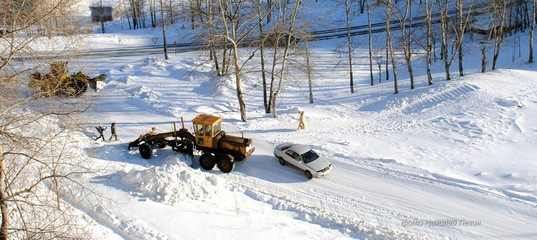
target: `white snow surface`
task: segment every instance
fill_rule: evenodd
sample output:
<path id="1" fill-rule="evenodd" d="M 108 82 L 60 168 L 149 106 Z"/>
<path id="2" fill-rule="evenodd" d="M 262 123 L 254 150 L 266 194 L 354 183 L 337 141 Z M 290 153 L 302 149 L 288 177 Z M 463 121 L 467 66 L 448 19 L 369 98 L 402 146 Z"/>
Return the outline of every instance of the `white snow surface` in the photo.
<path id="1" fill-rule="evenodd" d="M 453 72 L 451 81 L 446 81 L 441 60 L 433 64 L 435 84 L 427 86 L 424 62 L 416 61 L 416 88 L 410 91 L 408 75 L 400 66 L 399 94 L 393 94 L 393 80 L 375 79 L 375 85 L 370 87 L 366 43 L 355 50 L 355 93 L 351 94 L 345 67 L 338 64 L 343 57 L 335 50 L 344 40 L 311 43 L 314 104 L 309 104 L 307 79 L 304 74 L 294 73 L 285 82 L 279 99 L 277 119 L 263 112 L 261 78 L 252 75 L 243 79 L 249 121 L 241 122 L 232 78 L 215 78 L 205 52 L 170 53 L 170 60 L 164 60 L 162 54 L 136 57 L 88 58 L 70 62 L 70 70 L 84 69 L 89 75 L 107 73 L 106 85 L 97 92 L 88 91 L 85 95 L 93 101 L 93 112 L 87 116 L 93 120 L 80 140 L 80 146 L 88 155 L 88 160 L 101 170 L 100 174 L 87 179 L 88 184 L 109 201 L 96 201 L 68 199 L 94 226 L 95 238 L 104 239 L 530 239 L 537 236 L 537 92 L 536 65 L 527 63 L 524 55 L 511 61 L 512 42 L 506 41 L 498 70 L 480 74 L 480 49 L 469 49 L 465 56 L 465 77 Z M 246 162 L 237 164 L 233 172 L 225 174 L 216 169 L 209 171 L 200 169 L 197 155 L 192 158 L 176 153 L 169 148 L 155 150 L 151 160 L 142 159 L 137 150 L 127 150 L 128 143 L 155 126 L 159 132 L 171 131 L 173 122 L 180 124 L 182 116 L 188 129 L 192 129 L 191 119 L 202 113 L 222 116 L 224 129 L 230 134 L 253 138 L 256 151 Z M 273 147 L 284 142 L 295 142 L 309 145 L 334 165 L 334 171 L 323 178 L 309 180 L 295 168 L 280 165 L 272 153 Z M 109 48 L 147 43 L 153 37 L 160 37 L 160 31 L 138 30 L 89 35 L 88 40 Z M 108 142 L 93 141 L 97 124 L 109 125 L 116 121 L 120 140 Z M 297 131 L 299 111 L 305 111 L 308 129 Z M 528 33 L 522 33 L 520 38 L 523 43 Z"/>

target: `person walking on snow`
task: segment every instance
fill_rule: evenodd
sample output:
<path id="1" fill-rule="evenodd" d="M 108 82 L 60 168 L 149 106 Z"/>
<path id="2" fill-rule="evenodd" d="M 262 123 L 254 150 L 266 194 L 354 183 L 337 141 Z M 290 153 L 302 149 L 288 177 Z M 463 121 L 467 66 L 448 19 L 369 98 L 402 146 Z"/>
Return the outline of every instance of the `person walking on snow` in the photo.
<path id="1" fill-rule="evenodd" d="M 299 123 L 298 129 L 301 130 L 299 129 L 304 129 L 306 128 L 306 124 L 304 115 L 304 111 L 298 111 L 300 112 Z"/>
<path id="2" fill-rule="evenodd" d="M 112 137 L 115 137 L 115 141 L 119 140 L 118 139 L 116 131 L 116 124 L 114 121 L 111 125 L 111 138 L 110 136 L 109 141 L 111 141 Z"/>
<path id="3" fill-rule="evenodd" d="M 100 123 L 99 126 L 96 127 L 97 132 L 98 130 L 99 135 L 95 140 L 95 141 L 101 138 L 102 138 L 103 141 L 105 141 L 105 138 L 103 134 L 104 130 L 108 129 L 106 128 L 108 127 L 104 127 L 104 129 Z"/>

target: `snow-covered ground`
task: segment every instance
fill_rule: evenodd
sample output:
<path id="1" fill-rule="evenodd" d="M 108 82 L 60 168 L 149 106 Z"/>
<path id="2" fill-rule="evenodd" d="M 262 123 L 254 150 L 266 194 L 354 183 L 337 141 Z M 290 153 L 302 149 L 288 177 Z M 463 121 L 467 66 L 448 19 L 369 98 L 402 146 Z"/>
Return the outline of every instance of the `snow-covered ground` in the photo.
<path id="1" fill-rule="evenodd" d="M 430 238 L 531 238 L 537 231 L 537 163 L 535 158 L 537 137 L 537 81 L 531 64 L 521 64 L 518 69 L 503 69 L 482 74 L 472 73 L 448 82 L 438 73 L 434 86 L 427 86 L 423 76 L 419 77 L 416 90 L 408 90 L 408 79 L 402 79 L 401 93 L 393 95 L 391 80 L 369 87 L 366 69 L 357 69 L 360 80 L 355 94 L 349 94 L 347 78 L 337 68 L 317 69 L 313 94 L 316 103 L 309 104 L 307 98 L 307 81 L 301 79 L 286 83 L 278 107 L 278 119 L 263 113 L 261 88 L 252 87 L 259 79 L 250 79 L 246 93 L 249 122 L 240 121 L 232 80 L 216 80 L 212 78 L 210 66 L 202 63 L 199 56 L 204 53 L 182 53 L 165 62 L 161 56 L 80 60 L 80 66 L 88 66 L 108 75 L 106 86 L 97 93 L 88 92 L 94 99 L 94 125 L 117 123 L 120 141 L 94 142 L 94 126 L 88 126 L 86 148 L 92 162 L 106 169 L 99 178 L 88 179 L 92 186 L 112 201 L 105 204 L 72 202 L 104 227 L 113 230 L 104 238 L 151 239 L 250 239 L 254 236 L 261 239 Z M 127 151 L 127 144 L 155 125 L 160 132 L 171 131 L 173 122 L 180 123 L 181 116 L 185 119 L 187 127 L 191 128 L 190 119 L 201 113 L 215 114 L 224 118 L 223 128 L 229 133 L 253 138 L 256 151 L 244 164 L 238 164 L 231 174 L 200 170 L 197 155 L 193 160 L 169 149 L 158 150 L 150 161 L 142 159 L 137 150 Z M 289 141 L 307 144 L 334 163 L 335 171 L 321 179 L 307 180 L 301 172 L 287 166 L 280 166 L 272 154 L 274 145 Z M 297 131 L 299 110 L 305 111 L 308 129 Z M 313 49 L 314 54 L 329 55 L 331 49 L 330 45 Z M 330 64 L 323 55 L 316 61 L 317 66 Z"/>
<path id="2" fill-rule="evenodd" d="M 525 54 L 511 61 L 513 42 L 505 42 L 498 70 L 480 74 L 480 49 L 469 49 L 465 56 L 465 77 L 459 77 L 455 71 L 451 81 L 445 80 L 441 61 L 434 63 L 434 85 L 427 86 L 423 61 L 416 61 L 416 89 L 410 91 L 408 77 L 401 66 L 399 94 L 393 94 L 393 81 L 389 80 L 370 86 L 368 64 L 365 57 L 367 45 L 360 45 L 355 52 L 355 94 L 350 93 L 345 66 L 341 65 L 342 55 L 335 50 L 342 40 L 311 43 L 314 103 L 309 105 L 307 79 L 299 74 L 285 81 L 278 105 L 278 117 L 274 118 L 263 111 L 261 80 L 254 77 L 245 78 L 244 89 L 249 121 L 240 121 L 233 79 L 214 78 L 205 52 L 171 53 L 168 62 L 160 55 L 113 58 L 87 58 L 70 62 L 70 70 L 83 70 L 90 75 L 107 74 L 106 86 L 97 92 L 86 92 L 94 107 L 88 117 L 92 119 L 79 143 L 95 167 L 102 170 L 98 176 L 87 179 L 89 186 L 101 194 L 106 200 L 66 199 L 93 224 L 96 238 L 103 239 L 514 239 L 530 239 L 537 235 L 537 84 L 535 64 L 527 64 Z M 171 131 L 173 121 L 179 124 L 182 116 L 191 130 L 190 120 L 202 113 L 222 116 L 224 130 L 231 134 L 253 138 L 256 151 L 244 164 L 239 163 L 231 173 L 201 170 L 197 155 L 192 159 L 166 148 L 157 150 L 150 160 L 142 159 L 137 150 L 127 150 L 127 144 L 155 126 L 159 132 Z M 288 141 L 306 144 L 331 161 L 335 168 L 332 173 L 320 179 L 308 180 L 299 170 L 280 165 L 272 153 L 274 145 Z M 116 31 L 108 34 L 97 34 L 87 37 L 97 47 L 121 47 L 152 44 L 150 38 L 161 37 L 158 30 Z M 92 141 L 96 136 L 95 127 L 100 123 L 109 127 L 111 122 L 116 122 L 120 141 Z M 297 131 L 299 110 L 305 112 L 308 128 Z M 527 33 L 523 33 L 518 40 L 525 44 Z"/>

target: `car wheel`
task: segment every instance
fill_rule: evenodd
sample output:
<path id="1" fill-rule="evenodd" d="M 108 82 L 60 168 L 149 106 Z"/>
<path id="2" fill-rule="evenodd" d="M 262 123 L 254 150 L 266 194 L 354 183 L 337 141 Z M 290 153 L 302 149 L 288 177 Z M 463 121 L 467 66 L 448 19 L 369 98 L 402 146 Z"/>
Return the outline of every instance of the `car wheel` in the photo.
<path id="1" fill-rule="evenodd" d="M 282 157 L 278 157 L 279 162 L 281 165 L 285 165 L 286 162 L 285 161 Z"/>
<path id="2" fill-rule="evenodd" d="M 312 177 L 313 177 L 311 172 L 308 170 L 305 171 L 305 175 L 308 179 L 312 179 Z"/>

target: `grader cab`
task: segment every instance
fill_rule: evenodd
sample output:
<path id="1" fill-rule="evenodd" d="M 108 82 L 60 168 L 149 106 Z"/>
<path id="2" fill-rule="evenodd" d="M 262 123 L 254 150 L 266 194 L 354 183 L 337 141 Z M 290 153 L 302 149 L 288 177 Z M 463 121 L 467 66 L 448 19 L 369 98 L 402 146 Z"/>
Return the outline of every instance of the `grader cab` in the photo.
<path id="1" fill-rule="evenodd" d="M 43 74 L 36 72 L 30 75 L 30 82 L 29 86 L 37 91 L 44 96 L 49 97 L 56 95 L 63 95 L 71 97 L 80 95 L 86 91 L 89 85 L 92 89 L 97 89 L 97 85 L 99 81 L 103 81 L 106 79 L 106 75 L 102 74 L 97 77 L 92 78 L 80 71 L 69 76 L 68 66 L 68 62 L 65 61 L 57 62 L 50 63 L 50 73 Z"/>
<path id="2" fill-rule="evenodd" d="M 138 147 L 140 153 L 143 158 L 150 159 L 154 148 L 163 148 L 170 145 L 174 151 L 192 155 L 194 148 L 202 153 L 199 159 L 200 166 L 207 170 L 212 170 L 216 164 L 222 172 L 231 172 L 234 168 L 234 163 L 238 161 L 244 161 L 254 152 L 253 141 L 251 138 L 247 138 L 229 135 L 221 128 L 221 117 L 202 114 L 192 120 L 194 127 L 194 134 L 190 133 L 183 125 L 183 128 L 178 130 L 175 129 L 171 132 L 167 132 L 150 135 L 142 135 L 137 139 L 129 144 L 128 149 L 130 150 L 134 147 Z"/>

